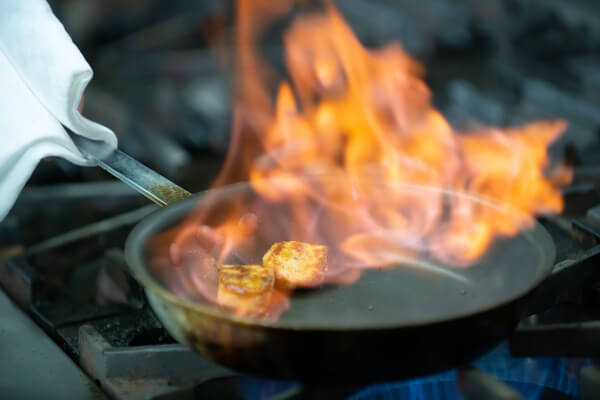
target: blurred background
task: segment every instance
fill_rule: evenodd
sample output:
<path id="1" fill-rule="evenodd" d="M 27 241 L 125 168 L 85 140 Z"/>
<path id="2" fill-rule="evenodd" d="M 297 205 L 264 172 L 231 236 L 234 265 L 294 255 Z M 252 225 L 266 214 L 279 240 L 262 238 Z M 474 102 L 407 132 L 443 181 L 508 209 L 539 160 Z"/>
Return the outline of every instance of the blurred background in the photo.
<path id="1" fill-rule="evenodd" d="M 555 158 L 566 157 L 569 163 L 600 164 L 600 79 L 600 3 L 593 0 L 548 0 L 544 2 L 529 0 L 339 0 L 334 3 L 349 22 L 364 45 L 374 48 L 396 39 L 426 67 L 426 82 L 432 89 L 435 104 L 455 126 L 462 128 L 475 124 L 512 125 L 537 119 L 567 119 L 570 123 L 569 131 L 551 148 Z M 234 1 L 138 0 L 51 0 L 50 4 L 94 70 L 95 76 L 86 94 L 85 115 L 112 128 L 118 135 L 123 150 L 193 191 L 206 187 L 218 171 L 228 144 L 231 116 L 231 71 L 214 56 L 215 32 L 226 35 L 233 25 Z M 83 169 L 60 160 L 40 165 L 30 184 L 108 178 L 99 169 Z M 268 28 L 261 42 L 264 55 L 273 65 L 281 65 L 281 33 L 288 25 L 287 19 Z M 218 42 L 217 46 L 227 46 L 227 42 Z"/>
<path id="2" fill-rule="evenodd" d="M 516 330 L 510 346 L 520 346 L 521 353 L 511 354 L 507 343 L 483 357 L 476 366 L 504 382 L 518 382 L 540 395 L 542 385 L 572 396 L 538 398 L 573 398 L 588 389 L 588 398 L 598 398 L 600 367 L 579 373 L 589 356 L 597 356 L 600 285 L 598 270 L 600 247 L 600 1 L 591 0 L 339 0 L 335 3 L 364 45 L 372 49 L 396 40 L 426 67 L 425 79 L 432 91 L 434 104 L 456 128 L 463 129 L 479 124 L 509 126 L 540 119 L 566 119 L 570 128 L 551 148 L 552 159 L 574 166 L 575 182 L 565 190 L 565 212 L 545 222 L 557 247 L 557 264 L 564 273 L 551 282 L 547 297 L 574 307 L 531 317 L 537 322 Z M 56 343 L 79 367 L 61 370 L 56 383 L 68 388 L 95 387 L 80 371 L 82 367 L 113 398 L 150 398 L 145 391 L 153 387 L 157 393 L 174 392 L 173 396 L 151 398 L 191 398 L 175 392 L 188 386 L 189 371 L 205 371 L 196 364 L 208 362 L 189 353 L 168 353 L 162 345 L 175 343 L 146 306 L 142 290 L 127 274 L 122 248 L 131 227 L 154 209 L 149 201 L 99 168 L 81 168 L 61 159 L 42 161 L 8 217 L 0 225 L 0 296 L 6 292 L 48 334 L 51 353 L 42 352 L 40 336 L 14 335 L 15 361 L 7 371 L 6 382 L 18 376 L 20 388 L 47 388 L 30 383 L 37 376 L 52 378 L 48 371 L 57 367 Z M 123 150 L 194 193 L 208 187 L 221 168 L 230 139 L 234 77 L 231 59 L 224 58 L 230 49 L 235 7 L 233 0 L 48 0 L 53 9 L 96 73 L 85 95 L 85 115 L 115 130 Z M 441 380 L 440 376 L 370 388 L 353 398 L 460 398 L 455 389 L 456 371 L 442 377 L 447 396 L 434 384 L 437 395 L 426 395 L 422 385 Z M 267 27 L 261 38 L 261 54 L 282 73 L 282 35 L 292 18 L 286 17 Z M 249 381 L 257 395 L 245 398 L 283 398 L 281 383 Z M 219 384 L 226 391 L 236 387 L 229 380 L 210 381 L 201 387 L 217 399 Z M 96 353 L 80 351 L 100 337 L 116 351 L 105 351 L 104 341 Z M 144 365 L 145 380 L 131 375 L 131 366 Z M 557 287 L 579 281 L 582 285 L 565 293 Z M 193 384 L 207 379 L 200 373 L 190 377 Z M 565 359 L 565 353 L 574 354 L 587 359 Z M 264 4 L 280 5 L 283 0 L 263 0 Z M 147 354 L 165 354 L 148 363 Z M 591 308 L 593 317 L 587 326 L 584 322 Z M 113 369 L 100 368 L 109 358 Z"/>

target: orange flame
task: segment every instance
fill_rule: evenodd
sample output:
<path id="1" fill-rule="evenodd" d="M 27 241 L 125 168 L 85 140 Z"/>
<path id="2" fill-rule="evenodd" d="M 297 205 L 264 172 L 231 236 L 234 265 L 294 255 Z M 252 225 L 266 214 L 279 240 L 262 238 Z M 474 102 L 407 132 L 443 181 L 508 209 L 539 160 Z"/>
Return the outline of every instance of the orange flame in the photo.
<path id="1" fill-rule="evenodd" d="M 211 232 L 221 239 L 217 259 L 222 262 L 236 248 L 245 246 L 250 231 L 271 229 L 269 220 L 285 214 L 285 229 L 275 228 L 278 240 L 298 240 L 327 245 L 338 257 L 337 267 L 328 272 L 328 281 L 349 283 L 358 278 L 355 267 L 366 268 L 394 263 L 412 252 L 427 252 L 448 265 L 466 267 L 484 253 L 495 237 L 513 235 L 532 224 L 535 213 L 559 213 L 564 205 L 559 192 L 544 174 L 548 167 L 547 148 L 567 126 L 564 122 L 539 122 L 507 130 L 487 128 L 474 132 L 457 133 L 431 104 L 430 93 L 421 77 L 422 67 L 396 43 L 375 51 L 364 48 L 336 10 L 329 5 L 324 13 L 298 18 L 284 36 L 285 58 L 290 80 L 280 83 L 274 106 L 271 101 L 267 82 L 273 75 L 257 56 L 256 41 L 265 22 L 288 11 L 294 2 L 285 0 L 277 10 L 269 8 L 273 2 L 239 0 L 238 5 L 237 58 L 239 79 L 233 137 L 227 161 L 214 186 L 249 180 L 263 203 L 253 203 L 252 213 L 261 208 L 265 216 L 247 216 L 251 208 L 241 200 Z M 468 196 L 493 199 L 508 210 L 502 216 L 477 202 L 468 201 Z M 396 190 L 397 185 L 438 188 L 443 190 Z M 190 235 L 191 231 L 183 229 L 176 242 Z M 450 192 L 467 196 L 444 196 Z"/>

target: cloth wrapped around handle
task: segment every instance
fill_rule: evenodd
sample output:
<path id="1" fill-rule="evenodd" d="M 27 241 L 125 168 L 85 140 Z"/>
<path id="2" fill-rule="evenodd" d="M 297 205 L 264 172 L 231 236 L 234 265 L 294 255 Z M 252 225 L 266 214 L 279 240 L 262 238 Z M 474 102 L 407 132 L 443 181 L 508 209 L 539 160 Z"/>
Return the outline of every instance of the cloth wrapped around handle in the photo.
<path id="1" fill-rule="evenodd" d="M 82 155 L 67 133 L 64 127 L 79 135 L 103 142 L 112 148 L 117 148 L 117 138 L 111 130 L 82 116 L 77 109 L 85 89 L 93 76 L 92 70 L 45 0 L 0 0 L 0 194 L 0 219 L 4 218 L 10 210 L 23 187 L 42 158 L 50 156 L 62 157 L 78 165 L 89 166 L 95 163 Z"/>

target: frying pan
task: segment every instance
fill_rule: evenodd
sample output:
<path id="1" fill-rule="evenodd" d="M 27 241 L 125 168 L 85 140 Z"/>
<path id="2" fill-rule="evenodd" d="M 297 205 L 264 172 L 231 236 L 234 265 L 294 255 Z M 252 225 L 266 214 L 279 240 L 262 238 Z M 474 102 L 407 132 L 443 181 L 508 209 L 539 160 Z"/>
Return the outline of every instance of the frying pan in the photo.
<path id="1" fill-rule="evenodd" d="M 192 195 L 160 176 L 158 185 L 150 179 L 133 186 L 164 207 L 142 220 L 133 230 L 127 240 L 125 251 L 131 273 L 144 288 L 150 305 L 160 320 L 175 339 L 212 360 L 233 369 L 256 375 L 313 382 L 342 382 L 363 383 L 409 378 L 457 367 L 468 363 L 507 337 L 517 323 L 522 299 L 551 273 L 555 252 L 552 240 L 543 227 L 537 224 L 513 237 L 496 240 L 484 256 L 472 267 L 460 270 L 453 269 L 425 257 L 416 257 L 393 268 L 369 269 L 355 284 L 322 287 L 292 296 L 290 308 L 275 321 L 236 316 L 201 298 L 174 293 L 171 273 L 154 265 L 148 243 L 156 236 L 182 223 L 192 213 L 202 209 L 203 214 L 215 218 L 232 203 L 240 201 L 251 203 L 257 197 L 249 183 L 242 183 Z M 129 184 L 155 173 L 116 150 L 120 154 L 95 153 L 99 164 Z M 397 189 L 414 195 L 420 191 L 425 194 L 439 189 L 406 185 Z M 473 198 L 464 198 L 492 211 L 502 209 L 491 203 Z M 264 251 L 258 245 L 255 258 Z M 80 148 L 93 148 L 85 143 L 79 143 Z M 84 153 L 95 158 L 93 149 Z M 118 160 L 126 159 L 126 169 Z"/>

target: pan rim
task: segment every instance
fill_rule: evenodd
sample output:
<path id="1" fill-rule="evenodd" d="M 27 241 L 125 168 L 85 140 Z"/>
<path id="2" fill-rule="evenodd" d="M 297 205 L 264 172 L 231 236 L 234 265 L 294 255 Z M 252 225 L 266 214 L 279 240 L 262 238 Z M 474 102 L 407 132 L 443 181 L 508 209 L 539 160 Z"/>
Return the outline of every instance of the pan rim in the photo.
<path id="1" fill-rule="evenodd" d="M 261 329 L 266 329 L 286 331 L 328 332 L 367 331 L 394 330 L 404 328 L 417 328 L 456 321 L 489 312 L 507 305 L 523 297 L 533 290 L 545 279 L 551 274 L 556 254 L 556 248 L 550 235 L 544 227 L 536 220 L 531 228 L 519 233 L 529 241 L 540 245 L 534 246 L 540 257 L 540 266 L 536 276 L 528 285 L 499 301 L 477 309 L 456 313 L 449 318 L 439 317 L 421 321 L 413 321 L 401 324 L 396 323 L 356 326 L 334 326 L 312 325 L 308 322 L 304 321 L 300 323 L 288 322 L 284 325 L 276 321 L 246 317 L 241 317 L 221 310 L 211 305 L 205 304 L 182 298 L 162 286 L 149 272 L 143 260 L 143 247 L 148 237 L 164 226 L 163 215 L 167 214 L 167 209 L 171 209 L 170 213 L 188 209 L 203 196 L 214 190 L 233 190 L 237 187 L 247 186 L 249 182 L 242 182 L 215 189 L 210 189 L 196 193 L 189 197 L 176 202 L 163 209 L 159 209 L 147 216 L 135 226 L 128 236 L 125 245 L 125 255 L 128 267 L 132 275 L 144 288 L 170 302 L 186 308 L 215 320 L 222 320 L 228 323 Z M 429 186 L 409 184 L 399 184 L 411 188 L 416 188 L 441 192 L 449 192 L 462 197 L 467 197 L 495 208 L 510 208 L 512 212 L 522 212 L 512 207 L 494 200 Z"/>

